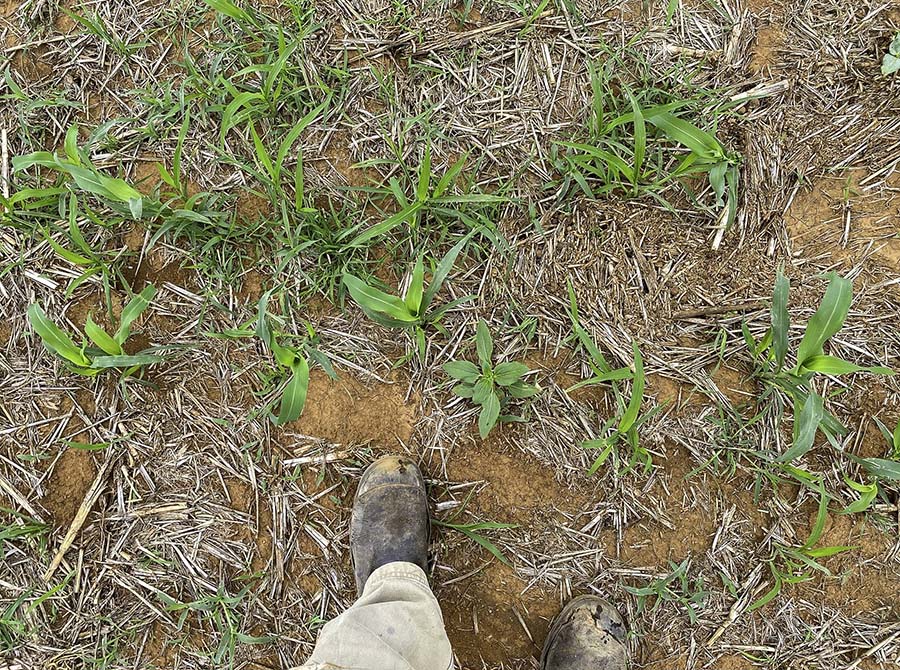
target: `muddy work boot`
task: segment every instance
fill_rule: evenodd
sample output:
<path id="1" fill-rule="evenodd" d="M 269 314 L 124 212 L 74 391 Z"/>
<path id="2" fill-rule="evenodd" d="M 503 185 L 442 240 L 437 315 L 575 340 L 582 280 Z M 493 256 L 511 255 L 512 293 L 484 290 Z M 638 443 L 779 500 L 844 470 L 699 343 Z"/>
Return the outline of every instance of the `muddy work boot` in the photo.
<path id="1" fill-rule="evenodd" d="M 597 596 L 583 595 L 574 599 L 567 604 L 552 623 L 541 657 L 540 670 L 626 670 L 626 652 L 624 644 L 626 633 L 625 625 L 620 615 L 612 605 Z"/>
<path id="2" fill-rule="evenodd" d="M 366 469 L 360 480 L 352 512 L 350 535 L 351 552 L 358 594 L 361 595 L 368 577 L 378 568 L 388 563 L 399 561 L 413 563 L 427 571 L 427 559 L 429 524 L 425 482 L 417 466 L 405 457 L 392 455 L 380 458 Z"/>

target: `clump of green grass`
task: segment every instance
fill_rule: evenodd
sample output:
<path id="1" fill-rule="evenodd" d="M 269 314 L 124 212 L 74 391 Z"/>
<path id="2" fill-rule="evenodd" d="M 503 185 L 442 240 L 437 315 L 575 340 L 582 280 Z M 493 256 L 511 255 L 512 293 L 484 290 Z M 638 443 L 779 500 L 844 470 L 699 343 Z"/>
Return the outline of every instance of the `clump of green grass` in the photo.
<path id="1" fill-rule="evenodd" d="M 654 611 L 664 603 L 671 603 L 679 607 L 683 607 L 687 614 L 691 624 L 695 624 L 698 618 L 698 614 L 705 604 L 709 594 L 705 589 L 703 580 L 701 576 L 691 579 L 688 574 L 690 567 L 690 557 L 679 564 L 669 560 L 670 572 L 667 576 L 650 580 L 646 586 L 639 587 L 627 586 L 622 587 L 628 592 L 638 598 L 638 613 L 643 612 L 652 598 L 651 611 Z"/>
<path id="2" fill-rule="evenodd" d="M 590 65 L 592 104 L 586 132 L 572 141 L 557 143 L 555 161 L 563 181 L 554 185 L 561 198 L 575 190 L 591 198 L 615 195 L 634 197 L 650 196 L 668 209 L 673 209 L 669 194 L 675 186 L 690 198 L 695 206 L 716 216 L 723 225 L 731 226 L 737 213 L 740 158 L 717 138 L 716 124 L 729 105 L 714 92 L 690 86 L 690 76 L 674 76 L 678 68 L 660 74 L 627 45 L 621 53 L 608 50 L 603 62 Z M 711 200 L 702 191 L 695 193 L 691 185 L 696 177 L 705 177 L 712 191 Z M 687 89 L 675 85 L 676 81 L 689 83 Z"/>
<path id="3" fill-rule="evenodd" d="M 440 320 L 447 311 L 471 299 L 471 295 L 463 297 L 432 309 L 432 303 L 451 270 L 458 256 L 472 235 L 468 235 L 454 245 L 431 272 L 431 280 L 426 289 L 424 255 L 419 255 L 412 272 L 409 285 L 403 298 L 382 292 L 361 278 L 348 273 L 343 276 L 343 283 L 352 298 L 369 318 L 386 327 L 412 330 L 415 335 L 419 356 L 425 356 L 425 327 L 434 326 L 443 331 Z"/>
<path id="4" fill-rule="evenodd" d="M 755 374 L 764 384 L 763 400 L 771 399 L 770 405 L 780 416 L 784 397 L 793 404 L 794 425 L 792 446 L 775 458 L 775 463 L 791 463 L 814 447 L 816 434 L 820 430 L 834 447 L 840 450 L 839 438 L 847 433 L 846 428 L 824 407 L 825 399 L 815 390 L 815 380 L 818 375 L 837 376 L 860 372 L 892 376 L 893 370 L 880 366 L 864 367 L 824 352 L 827 342 L 843 327 L 852 299 L 852 283 L 832 272 L 828 274 L 829 283 L 818 309 L 803 329 L 803 336 L 793 356 L 793 365 L 790 364 L 790 319 L 788 311 L 789 281 L 779 269 L 776 279 L 771 312 L 772 324 L 761 340 L 757 341 L 744 323 L 743 330 L 745 341 L 754 359 Z M 860 459 L 865 464 L 868 459 Z"/>
<path id="5" fill-rule="evenodd" d="M 123 378 L 130 376 L 143 367 L 164 361 L 164 357 L 157 353 L 158 348 L 150 348 L 133 355 L 126 354 L 123 348 L 131 333 L 131 326 L 150 304 L 156 292 L 154 285 L 148 285 L 142 292 L 134 296 L 123 309 L 116 331 L 111 335 L 93 321 L 89 314 L 84 328 L 87 339 L 83 338 L 80 345 L 76 345 L 72 338 L 53 323 L 38 303 L 33 303 L 28 310 L 29 321 L 47 349 L 61 358 L 69 370 L 83 376 L 95 376 L 108 369 L 121 369 Z"/>
<path id="6" fill-rule="evenodd" d="M 267 309 L 271 290 L 260 299 L 256 327 L 256 334 L 265 344 L 274 357 L 278 369 L 272 382 L 285 385 L 281 389 L 278 415 L 273 417 L 275 425 L 283 425 L 300 417 L 306 402 L 310 377 L 310 362 L 316 362 L 332 379 L 336 379 L 337 375 L 327 356 L 317 349 L 318 338 L 311 324 L 307 324 L 307 334 L 292 344 L 284 344 L 284 334 L 278 332 L 271 326 Z"/>
<path id="7" fill-rule="evenodd" d="M 662 408 L 657 407 L 642 415 L 640 411 L 644 395 L 645 382 L 643 362 L 637 343 L 632 343 L 633 358 L 632 367 L 613 368 L 590 336 L 580 324 L 576 297 L 571 282 L 569 282 L 570 314 L 576 339 L 588 354 L 588 363 L 594 375 L 575 384 L 566 391 L 571 391 L 588 386 L 603 385 L 611 389 L 615 398 L 616 413 L 608 418 L 600 427 L 601 438 L 586 441 L 582 443 L 584 449 L 600 451 L 589 469 L 589 474 L 595 474 L 612 455 L 616 463 L 622 460 L 617 447 L 624 442 L 630 447 L 631 453 L 624 467 L 626 473 L 640 464 L 646 473 L 652 465 L 652 455 L 640 444 L 638 429 Z M 632 381 L 630 395 L 626 394 L 621 384 L 626 381 Z"/>
<path id="8" fill-rule="evenodd" d="M 453 389 L 453 394 L 470 400 L 481 407 L 478 421 L 479 433 L 483 440 L 498 423 L 523 421 L 521 417 L 503 413 L 514 399 L 523 399 L 532 397 L 539 391 L 538 387 L 525 382 L 523 378 L 529 371 L 528 366 L 519 362 L 504 362 L 494 365 L 493 360 L 494 345 L 488 326 L 484 320 L 479 320 L 476 332 L 476 351 L 479 365 L 465 360 L 453 361 L 444 364 L 443 369 L 452 378 L 459 382 Z"/>

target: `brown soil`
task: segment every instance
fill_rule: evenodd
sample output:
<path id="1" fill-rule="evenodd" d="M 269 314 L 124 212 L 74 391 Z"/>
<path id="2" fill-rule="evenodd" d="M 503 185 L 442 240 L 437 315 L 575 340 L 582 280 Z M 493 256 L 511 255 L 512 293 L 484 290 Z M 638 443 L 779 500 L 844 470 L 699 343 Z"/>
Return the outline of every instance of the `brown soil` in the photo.
<path id="1" fill-rule="evenodd" d="M 232 508 L 248 514 L 254 521 L 250 527 L 245 526 L 240 528 L 238 532 L 242 540 L 254 542 L 255 550 L 251 565 L 248 566 L 251 573 L 255 573 L 265 568 L 271 558 L 273 549 L 271 528 L 272 524 L 272 514 L 265 503 L 258 505 L 255 493 L 250 484 L 242 480 L 234 478 L 228 478 L 225 483 Z"/>
<path id="2" fill-rule="evenodd" d="M 483 663 L 496 664 L 532 656 L 539 658 L 541 645 L 545 639 L 550 620 L 559 610 L 558 596 L 535 589 L 525 591 L 527 584 L 508 567 L 496 560 L 476 574 L 446 587 L 435 586 L 436 596 L 441 604 L 448 635 L 455 653 L 464 668 L 481 668 Z M 451 561 L 458 564 L 467 560 L 463 557 L 451 557 Z M 470 553 L 465 547 L 463 553 Z"/>
<path id="3" fill-rule="evenodd" d="M 798 194 L 785 216 L 788 231 L 798 250 L 828 254 L 844 268 L 866 258 L 865 266 L 871 269 L 878 267 L 895 272 L 900 263 L 900 174 L 896 174 L 887 180 L 888 189 L 867 191 L 859 183 L 866 176 L 864 171 L 857 170 L 815 180 L 809 189 Z"/>
<path id="4" fill-rule="evenodd" d="M 291 431 L 321 438 L 337 444 L 371 444 L 384 448 L 397 448 L 399 444 L 408 442 L 411 437 L 416 414 L 417 399 L 412 397 L 408 403 L 405 398 L 406 386 L 396 377 L 396 383 L 381 383 L 366 385 L 346 372 L 341 374 L 337 380 L 333 380 L 320 370 L 314 370 L 311 374 L 308 396 L 310 400 L 300 418 L 287 426 Z"/>
<path id="5" fill-rule="evenodd" d="M 752 55 L 748 65 L 750 72 L 756 75 L 765 75 L 777 62 L 778 52 L 782 47 L 786 38 L 785 33 L 781 27 L 773 25 L 765 25 L 758 31 L 752 51 Z"/>
<path id="6" fill-rule="evenodd" d="M 55 526 L 66 529 L 72 521 L 88 490 L 96 477 L 97 471 L 90 452 L 68 447 L 56 463 L 46 485 L 46 494 L 41 500 L 41 504 L 49 512 Z"/>

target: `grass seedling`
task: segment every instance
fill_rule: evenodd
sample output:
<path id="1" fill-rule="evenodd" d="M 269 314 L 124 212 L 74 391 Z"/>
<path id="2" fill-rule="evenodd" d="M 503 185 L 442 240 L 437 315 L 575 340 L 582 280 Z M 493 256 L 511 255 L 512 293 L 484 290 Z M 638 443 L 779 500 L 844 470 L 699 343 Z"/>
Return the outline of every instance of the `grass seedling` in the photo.
<path id="1" fill-rule="evenodd" d="M 398 211 L 373 226 L 365 221 L 347 231 L 344 237 L 348 247 L 357 247 L 382 237 L 401 225 L 414 234 L 422 228 L 423 217 L 430 216 L 434 229 L 443 230 L 455 221 L 462 222 L 469 230 L 477 230 L 489 236 L 497 244 L 493 231 L 493 222 L 485 214 L 484 207 L 506 202 L 506 198 L 498 195 L 475 192 L 453 193 L 454 187 L 463 170 L 468 156 L 464 155 L 436 180 L 432 168 L 430 145 L 426 145 L 423 158 L 415 173 L 404 166 L 400 157 L 396 161 L 402 168 L 405 187 L 397 177 L 390 177 L 388 189 L 383 187 L 360 189 L 377 197 L 386 198 L 393 201 Z M 366 162 L 361 167 L 372 166 L 391 161 Z"/>
<path id="2" fill-rule="evenodd" d="M 81 345 L 76 345 L 69 335 L 56 326 L 36 302 L 28 308 L 29 321 L 47 349 L 61 358 L 71 371 L 84 376 L 95 376 L 109 368 L 123 369 L 122 376 L 128 377 L 143 367 L 164 361 L 164 357 L 156 353 L 157 349 L 150 348 L 133 355 L 126 354 L 123 347 L 131 333 L 131 326 L 149 305 L 156 293 L 156 288 L 149 284 L 140 294 L 135 295 L 122 311 L 117 329 L 111 336 L 92 320 L 88 314 L 84 330 L 88 339 L 82 338 Z M 95 345 L 89 347 L 88 340 Z"/>
<path id="3" fill-rule="evenodd" d="M 645 381 L 642 357 L 636 342 L 632 342 L 633 360 L 632 367 L 612 368 L 594 341 L 579 323 L 576 297 L 571 282 L 569 282 L 570 314 L 576 339 L 588 354 L 588 364 L 594 375 L 570 387 L 567 391 L 594 385 L 608 385 L 614 393 L 617 412 L 603 423 L 599 431 L 604 437 L 583 442 L 582 448 L 601 451 L 589 469 L 589 474 L 595 474 L 611 455 L 618 459 L 617 445 L 624 442 L 631 448 L 631 456 L 625 467 L 625 473 L 640 464 L 647 472 L 652 465 L 651 454 L 640 445 L 638 428 L 662 408 L 657 407 L 645 414 L 640 414 L 644 393 Z M 630 396 L 626 396 L 619 384 L 625 381 L 632 381 Z"/>
<path id="4" fill-rule="evenodd" d="M 236 648 L 240 644 L 263 644 L 271 642 L 273 638 L 266 636 L 251 636 L 242 632 L 243 624 L 239 607 L 243 605 L 244 598 L 253 592 L 254 585 L 248 584 L 233 596 L 229 594 L 224 585 L 220 584 L 215 594 L 187 602 L 181 602 L 157 590 L 157 595 L 165 603 L 167 611 L 180 612 L 178 624 L 179 629 L 183 628 L 190 614 L 194 613 L 209 623 L 219 636 L 219 640 L 212 654 L 212 661 L 217 665 L 225 664 L 229 667 L 233 667 Z"/>
<path id="5" fill-rule="evenodd" d="M 466 537 L 481 546 L 505 565 L 511 566 L 510 562 L 497 546 L 481 534 L 480 531 L 488 530 L 507 529 L 517 528 L 517 524 L 510 524 L 494 522 L 479 522 L 467 524 L 455 523 L 432 520 L 432 524 L 442 527 L 446 527 L 461 533 Z"/>
<path id="6" fill-rule="evenodd" d="M 892 370 L 884 367 L 864 367 L 825 353 L 825 344 L 843 327 L 852 299 L 852 283 L 832 272 L 828 274 L 829 283 L 819 307 L 805 327 L 803 336 L 796 351 L 794 365 L 788 363 L 790 319 L 787 307 L 789 292 L 788 280 L 779 269 L 776 279 L 771 312 L 772 325 L 759 342 L 754 338 L 744 323 L 743 329 L 745 342 L 753 355 L 756 367 L 755 373 L 762 381 L 765 387 L 764 397 L 774 397 L 776 409 L 781 407 L 780 394 L 786 396 L 793 402 L 795 419 L 792 446 L 775 458 L 775 463 L 790 463 L 813 448 L 817 431 L 821 430 L 832 445 L 839 450 L 838 437 L 846 434 L 846 430 L 834 416 L 824 408 L 824 398 L 814 390 L 814 377 L 820 374 L 835 376 L 858 372 L 892 375 Z"/>
<path id="7" fill-rule="evenodd" d="M 670 574 L 664 577 L 651 580 L 645 587 L 623 586 L 626 591 L 637 597 L 638 601 L 638 613 L 644 612 L 649 600 L 653 599 L 651 611 L 655 611 L 662 603 L 669 602 L 686 609 L 691 624 L 696 624 L 700 609 L 704 606 L 709 594 L 704 589 L 704 583 L 702 577 L 691 580 L 688 576 L 690 565 L 690 557 L 678 564 L 669 560 Z"/>
<path id="8" fill-rule="evenodd" d="M 714 133 L 686 117 L 700 117 L 697 101 L 682 98 L 651 77 L 652 69 L 635 53 L 640 87 L 635 89 L 619 77 L 634 65 L 620 54 L 609 52 L 605 62 L 590 67 L 592 102 L 587 135 L 584 140 L 558 143 L 557 166 L 563 176 L 560 192 L 562 196 L 575 187 L 590 198 L 619 194 L 631 197 L 651 196 L 669 209 L 674 209 L 665 196 L 666 190 L 676 183 L 703 209 L 717 209 L 719 220 L 729 227 L 733 223 L 737 209 L 739 169 L 739 156 L 727 150 Z M 706 177 L 715 197 L 711 207 L 695 197 L 690 188 L 691 179 L 701 175 Z M 713 93 L 699 92 L 707 106 L 712 102 L 716 115 L 724 112 L 725 102 L 714 104 Z"/>
<path id="9" fill-rule="evenodd" d="M 492 359 L 494 344 L 485 320 L 479 320 L 476 332 L 476 347 L 479 366 L 467 360 L 444 363 L 443 368 L 448 375 L 459 382 L 453 389 L 454 394 L 463 398 L 468 398 L 481 407 L 478 421 L 479 433 L 483 440 L 499 422 L 523 421 L 521 417 L 500 413 L 507 410 L 512 400 L 532 397 L 539 391 L 538 387 L 527 383 L 522 379 L 530 371 L 525 364 L 518 362 L 503 362 L 494 366 Z"/>
<path id="10" fill-rule="evenodd" d="M 409 285 L 403 298 L 384 293 L 357 276 L 350 274 L 343 275 L 343 283 L 352 298 L 369 318 L 386 327 L 409 329 L 414 330 L 419 356 L 425 356 L 425 326 L 433 325 L 441 329 L 440 320 L 447 311 L 469 300 L 472 296 L 466 296 L 431 310 L 434 299 L 450 272 L 459 254 L 472 236 L 468 235 L 455 244 L 450 250 L 432 270 L 430 284 L 425 288 L 425 273 L 423 255 L 419 256 L 413 269 Z"/>
<path id="11" fill-rule="evenodd" d="M 311 325 L 307 323 L 307 334 L 297 345 L 284 345 L 278 340 L 283 334 L 277 332 L 270 326 L 267 307 L 272 291 L 268 291 L 259 301 L 256 333 L 272 354 L 277 364 L 279 371 L 276 376 L 279 382 L 287 380 L 281 391 L 279 412 L 273 419 L 274 423 L 279 426 L 299 418 L 303 410 L 307 397 L 310 375 L 310 361 L 317 362 L 333 380 L 337 376 L 328 358 L 313 346 L 318 341 L 316 334 Z"/>
<path id="12" fill-rule="evenodd" d="M 813 477 L 803 471 L 796 470 L 796 479 L 805 485 L 817 491 L 819 495 L 819 504 L 816 518 L 808 539 L 802 546 L 794 547 L 775 542 L 772 553 L 767 561 L 773 581 L 772 588 L 748 607 L 750 611 L 760 608 L 777 596 L 785 585 L 795 584 L 813 579 L 811 571 L 817 571 L 829 577 L 833 574 L 819 560 L 857 548 L 849 546 L 839 546 L 815 547 L 824 532 L 828 511 L 829 497 L 820 478 Z"/>

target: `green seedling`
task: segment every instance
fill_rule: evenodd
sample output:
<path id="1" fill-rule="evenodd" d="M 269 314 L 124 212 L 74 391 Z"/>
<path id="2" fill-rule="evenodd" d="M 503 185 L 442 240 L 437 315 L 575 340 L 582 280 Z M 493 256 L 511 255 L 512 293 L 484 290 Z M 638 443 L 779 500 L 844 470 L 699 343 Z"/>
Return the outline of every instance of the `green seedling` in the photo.
<path id="1" fill-rule="evenodd" d="M 669 209 L 674 209 L 663 194 L 674 184 L 678 184 L 691 195 L 688 179 L 700 175 L 706 175 L 715 197 L 713 207 L 719 212 L 718 217 L 727 227 L 733 223 L 737 210 L 740 156 L 727 150 L 714 134 L 684 117 L 692 113 L 692 101 L 678 98 L 661 87 L 642 82 L 647 87 L 635 90 L 617 78 L 623 70 L 621 54 L 611 54 L 601 66 L 591 66 L 592 105 L 587 140 L 579 142 L 561 142 L 557 146 L 564 151 L 558 154 L 557 165 L 563 177 L 562 194 L 575 187 L 590 198 L 619 194 L 631 197 L 651 196 Z"/>
<path id="2" fill-rule="evenodd" d="M 617 412 L 602 424 L 600 431 L 604 437 L 583 442 L 582 448 L 600 451 L 589 469 L 589 474 L 595 474 L 612 454 L 618 459 L 617 446 L 624 442 L 631 448 L 631 456 L 625 468 L 626 472 L 641 464 L 646 472 L 653 465 L 650 453 L 640 445 L 638 428 L 662 408 L 658 407 L 641 416 L 640 411 L 644 396 L 645 380 L 642 358 L 637 343 L 632 342 L 633 360 L 632 367 L 613 368 L 590 336 L 580 324 L 576 297 L 571 282 L 569 282 L 570 314 L 576 339 L 588 354 L 588 364 L 593 373 L 591 377 L 575 384 L 566 391 L 570 392 L 586 386 L 602 385 L 610 387 L 614 394 Z M 625 381 L 632 381 L 630 396 L 626 396 L 620 385 Z"/>
<path id="3" fill-rule="evenodd" d="M 467 524 L 444 522 L 432 519 L 432 523 L 438 526 L 449 528 L 461 533 L 466 537 L 481 546 L 505 565 L 511 566 L 511 564 L 504 554 L 500 551 L 498 547 L 480 533 L 480 531 L 487 530 L 508 529 L 517 528 L 517 524 L 510 524 L 494 522 L 479 522 Z"/>
<path id="4" fill-rule="evenodd" d="M 105 175 L 91 163 L 77 145 L 78 133 L 77 126 L 71 126 L 67 131 L 64 145 L 65 159 L 49 152 L 38 152 L 23 156 L 14 157 L 12 162 L 14 171 L 19 172 L 36 166 L 50 169 L 66 175 L 71 178 L 77 187 L 81 190 L 110 202 L 127 206 L 133 219 L 137 220 L 141 218 L 143 213 L 143 196 L 123 180 Z"/>
<path id="5" fill-rule="evenodd" d="M 242 632 L 244 625 L 242 611 L 246 606 L 244 599 L 253 596 L 254 584 L 248 584 L 233 595 L 229 594 L 225 586 L 220 584 L 215 595 L 206 596 L 192 601 L 182 602 L 156 589 L 157 596 L 163 601 L 168 611 L 179 613 L 177 628 L 182 629 L 191 613 L 207 622 L 220 637 L 212 655 L 212 661 L 217 665 L 226 665 L 233 668 L 236 649 L 239 644 L 264 644 L 274 641 L 271 636 L 253 636 Z"/>
<path id="6" fill-rule="evenodd" d="M 825 353 L 825 344 L 843 327 L 852 299 L 852 283 L 834 273 L 828 273 L 829 283 L 819 307 L 804 329 L 804 333 L 795 355 L 795 364 L 791 367 L 788 362 L 790 321 L 787 306 L 789 291 L 789 281 L 779 269 L 776 279 L 771 313 L 772 325 L 760 341 L 754 339 L 745 323 L 743 327 L 744 338 L 756 362 L 756 375 L 765 383 L 765 396 L 774 397 L 779 405 L 777 394 L 783 394 L 793 402 L 795 422 L 792 446 L 775 459 L 775 463 L 788 463 L 808 452 L 814 446 L 816 434 L 820 429 L 834 448 L 840 449 L 837 437 L 846 434 L 846 428 L 824 408 L 824 398 L 814 390 L 814 377 L 821 374 L 835 376 L 858 372 L 892 375 L 893 371 L 884 367 L 864 367 Z"/>
<path id="7" fill-rule="evenodd" d="M 704 588 L 702 576 L 692 580 L 688 576 L 690 565 L 690 557 L 678 564 L 669 560 L 670 574 L 664 577 L 651 580 L 645 587 L 623 586 L 626 591 L 637 597 L 638 601 L 638 613 L 644 612 L 650 598 L 654 598 L 651 611 L 655 611 L 663 602 L 670 602 L 685 608 L 691 624 L 697 623 L 698 614 L 705 604 L 709 594 Z"/>
<path id="8" fill-rule="evenodd" d="M 455 244 L 433 270 L 430 284 L 425 288 L 425 273 L 423 256 L 419 256 L 414 267 L 408 289 L 402 299 L 380 291 L 355 275 L 347 274 L 343 275 L 343 283 L 352 298 L 369 318 L 386 327 L 409 329 L 414 330 L 420 356 L 425 354 L 425 335 L 424 328 L 429 325 L 434 325 L 441 329 L 440 320 L 447 311 L 471 299 L 469 295 L 432 309 L 434 299 L 450 272 L 459 254 L 472 236 L 468 235 Z"/>
<path id="9" fill-rule="evenodd" d="M 900 33 L 897 33 L 893 38 L 889 46 L 888 50 L 884 55 L 882 60 L 881 71 L 884 76 L 890 75 L 900 71 Z"/>
<path id="10" fill-rule="evenodd" d="M 536 386 L 526 383 L 522 378 L 529 373 L 529 368 L 521 362 L 503 362 L 494 366 L 492 359 L 494 344 L 485 320 L 479 320 L 476 332 L 476 349 L 480 367 L 469 361 L 452 361 L 444 364 L 443 368 L 448 375 L 459 382 L 453 389 L 453 393 L 457 396 L 470 399 L 476 404 L 481 406 L 478 423 L 480 436 L 484 439 L 500 421 L 508 422 L 523 421 L 521 417 L 502 414 L 513 399 L 525 399 L 533 396 L 540 390 Z"/>
<path id="11" fill-rule="evenodd" d="M 264 294 L 259 303 L 256 333 L 272 354 L 280 371 L 277 375 L 279 381 L 287 380 L 281 391 L 279 413 L 273 417 L 274 424 L 280 426 L 299 418 L 306 402 L 310 377 L 310 361 L 317 363 L 334 380 L 337 376 L 327 356 L 313 346 L 318 340 L 315 332 L 311 325 L 307 323 L 307 335 L 296 345 L 287 345 L 278 341 L 284 335 L 275 331 L 270 325 L 267 307 L 272 290 Z"/>
<path id="12" fill-rule="evenodd" d="M 426 145 L 423 159 L 414 178 L 409 178 L 409 188 L 414 191 L 410 198 L 397 177 L 390 177 L 389 188 L 360 189 L 381 196 L 391 198 L 396 202 L 398 211 L 377 224 L 371 225 L 363 222 L 347 231 L 343 237 L 347 246 L 356 247 L 370 243 L 374 239 L 382 237 L 403 224 L 411 231 L 420 230 L 422 217 L 428 214 L 439 222 L 460 221 L 472 230 L 478 230 L 489 235 L 493 225 L 490 220 L 480 214 L 481 207 L 507 202 L 505 197 L 483 193 L 469 193 L 455 194 L 451 191 L 469 156 L 465 155 L 455 163 L 432 185 L 434 178 L 431 162 L 431 147 Z M 370 162 L 364 165 L 378 164 Z"/>
<path id="13" fill-rule="evenodd" d="M 833 574 L 819 560 L 855 549 L 851 546 L 837 546 L 815 547 L 824 532 L 830 498 L 825 490 L 820 478 L 811 477 L 803 471 L 795 471 L 797 480 L 817 491 L 819 495 L 819 504 L 816 519 L 807 541 L 801 547 L 789 546 L 779 543 L 774 543 L 772 554 L 767 561 L 773 581 L 772 588 L 749 606 L 749 612 L 758 609 L 777 597 L 785 585 L 790 585 L 810 580 L 813 576 L 811 571 L 817 571 L 829 577 Z"/>
<path id="14" fill-rule="evenodd" d="M 150 348 L 133 355 L 126 354 L 123 347 L 131 333 L 131 326 L 149 305 L 156 293 L 155 287 L 149 284 L 142 292 L 134 296 L 122 311 L 118 327 L 114 334 L 110 335 L 92 320 L 89 314 L 84 328 L 87 339 L 82 338 L 81 345 L 76 345 L 69 335 L 56 326 L 36 302 L 28 308 L 28 317 L 32 327 L 48 350 L 62 358 L 68 369 L 80 375 L 95 376 L 107 369 L 123 369 L 123 377 L 129 376 L 143 367 L 164 361 L 164 357 L 156 353 L 157 349 Z M 88 340 L 95 345 L 90 347 Z"/>

